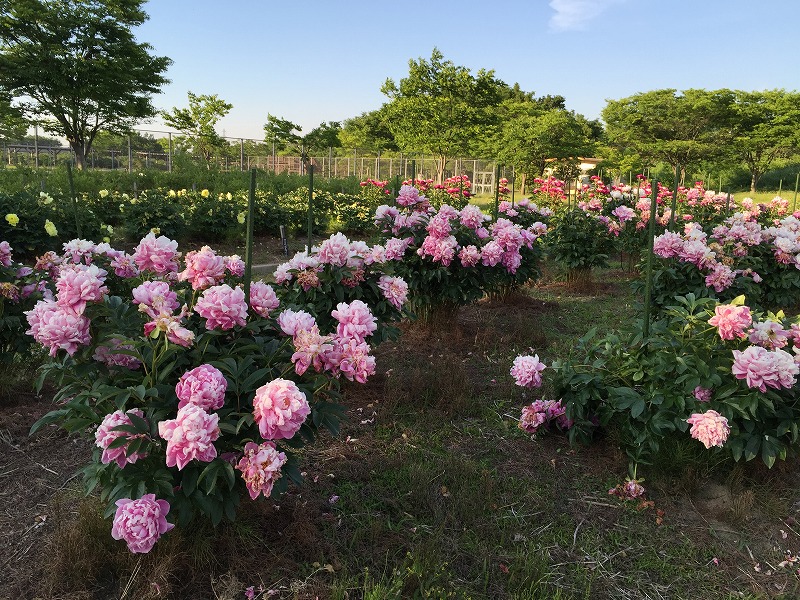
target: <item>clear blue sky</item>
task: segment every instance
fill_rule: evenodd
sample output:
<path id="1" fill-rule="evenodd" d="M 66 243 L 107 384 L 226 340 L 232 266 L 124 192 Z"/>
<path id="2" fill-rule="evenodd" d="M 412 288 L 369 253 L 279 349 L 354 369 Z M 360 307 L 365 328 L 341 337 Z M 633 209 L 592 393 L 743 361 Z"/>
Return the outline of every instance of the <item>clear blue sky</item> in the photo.
<path id="1" fill-rule="evenodd" d="M 187 93 L 216 94 L 234 106 L 219 124 L 217 132 L 233 137 L 263 138 L 263 126 L 269 113 L 301 124 L 305 133 L 323 121 L 341 120 L 378 108 L 388 99 L 379 90 L 387 76 L 397 81 L 407 74 L 409 58 L 428 58 L 437 46 L 447 59 L 472 70 L 493 69 L 498 78 L 539 95 L 558 94 L 565 96 L 568 108 L 597 119 L 606 101 L 657 88 L 800 89 L 798 37 L 800 33 L 800 0 L 521 0 L 459 1 L 307 0 L 300 2 L 281 0 L 151 0 L 144 6 L 151 18 L 137 30 L 137 37 L 174 61 L 166 76 L 172 81 L 154 101 L 159 109 L 187 106 Z M 143 128 L 164 129 L 157 120 Z"/>

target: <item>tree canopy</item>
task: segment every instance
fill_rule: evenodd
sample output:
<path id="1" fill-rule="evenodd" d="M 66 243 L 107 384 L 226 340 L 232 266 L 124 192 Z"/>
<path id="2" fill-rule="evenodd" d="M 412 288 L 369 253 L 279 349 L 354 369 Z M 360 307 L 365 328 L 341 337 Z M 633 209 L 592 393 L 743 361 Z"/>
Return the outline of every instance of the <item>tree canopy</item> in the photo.
<path id="1" fill-rule="evenodd" d="M 280 152 L 290 148 L 293 150 L 299 149 L 301 138 L 302 127 L 286 119 L 268 114 L 267 121 L 264 126 L 265 142 L 273 145 L 274 149 Z"/>
<path id="2" fill-rule="evenodd" d="M 212 95 L 198 95 L 188 91 L 189 108 L 179 108 L 175 107 L 170 111 L 161 114 L 166 124 L 176 129 L 185 135 L 193 152 L 201 156 L 209 167 L 215 151 L 226 146 L 225 140 L 215 131 L 215 124 L 232 109 L 232 105 L 219 98 L 216 94 Z"/>
<path id="3" fill-rule="evenodd" d="M 94 138 L 100 130 L 124 132 L 141 119 L 153 116 L 157 112 L 150 100 L 169 81 L 162 76 L 171 63 L 170 58 L 151 55 L 152 46 L 136 41 L 131 28 L 142 24 L 148 17 L 142 8 L 145 0 L 0 0 L 0 89 L 13 97 L 28 116 L 36 118 L 46 130 L 66 138 L 75 153 L 78 168 L 84 168 Z"/>

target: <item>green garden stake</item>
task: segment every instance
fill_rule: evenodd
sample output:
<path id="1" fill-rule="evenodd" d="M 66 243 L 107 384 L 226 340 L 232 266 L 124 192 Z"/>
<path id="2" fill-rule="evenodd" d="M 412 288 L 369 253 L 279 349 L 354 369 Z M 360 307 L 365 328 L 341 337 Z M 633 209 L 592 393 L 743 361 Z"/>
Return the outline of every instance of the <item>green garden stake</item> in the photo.
<path id="1" fill-rule="evenodd" d="M 727 193 L 727 213 L 730 214 L 731 197 L 730 190 L 728 190 Z"/>
<path id="2" fill-rule="evenodd" d="M 652 297 L 653 259 L 653 253 L 657 204 L 657 193 L 651 193 L 651 203 L 648 236 L 648 243 L 646 273 L 646 283 L 644 303 L 643 342 L 649 337 Z M 652 189 L 658 190 L 658 181 L 653 182 Z"/>
<path id="3" fill-rule="evenodd" d="M 73 203 L 73 208 L 77 237 L 82 239 L 82 231 L 78 212 L 78 204 L 75 189 L 71 165 L 68 161 L 66 165 L 71 198 Z"/>
<path id="4" fill-rule="evenodd" d="M 795 212 L 796 208 L 798 192 L 798 183 L 800 183 L 800 173 L 799 171 L 796 177 L 796 181 L 794 193 L 793 206 L 793 212 Z"/>
<path id="5" fill-rule="evenodd" d="M 313 164 L 309 164 L 308 170 L 309 176 L 309 190 L 307 236 L 307 252 L 310 253 L 312 245 L 313 219 L 313 180 L 314 168 Z"/>
<path id="6" fill-rule="evenodd" d="M 719 186 L 718 188 L 720 194 L 722 191 L 722 177 L 720 174 L 719 181 Z"/>
<path id="7" fill-rule="evenodd" d="M 415 187 L 416 187 L 416 164 L 415 160 L 411 160 L 411 185 Z"/>
<path id="8" fill-rule="evenodd" d="M 778 195 L 780 198 L 780 196 L 782 192 L 782 179 L 780 179 L 779 182 L 779 188 Z"/>
<path id="9" fill-rule="evenodd" d="M 250 174 L 250 182 L 248 200 L 248 212 L 246 230 L 245 282 L 244 280 L 246 303 L 250 305 L 250 287 L 252 279 L 252 269 L 254 237 L 255 188 L 256 186 L 256 169 L 252 168 Z"/>
<path id="10" fill-rule="evenodd" d="M 499 195 L 500 177 L 501 167 L 499 162 L 496 167 L 495 184 L 495 198 L 493 215 L 495 222 L 498 218 L 499 206 Z"/>
<path id="11" fill-rule="evenodd" d="M 512 182 L 511 193 L 511 202 L 512 208 L 514 207 L 515 203 L 515 167 L 512 167 L 512 177 L 511 184 Z"/>
<path id="12" fill-rule="evenodd" d="M 670 227 L 669 225 L 670 232 L 674 230 L 675 222 L 675 218 L 677 202 L 677 197 L 679 182 L 679 170 L 680 166 L 676 163 L 675 173 L 675 177 L 673 195 L 671 207 Z"/>

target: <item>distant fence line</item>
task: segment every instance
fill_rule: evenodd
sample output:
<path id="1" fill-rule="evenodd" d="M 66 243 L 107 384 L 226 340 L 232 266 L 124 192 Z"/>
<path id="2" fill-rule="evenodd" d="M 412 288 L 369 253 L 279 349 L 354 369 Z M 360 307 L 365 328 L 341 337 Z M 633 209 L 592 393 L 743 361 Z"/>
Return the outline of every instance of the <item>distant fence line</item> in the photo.
<path id="1" fill-rule="evenodd" d="M 413 171 L 420 178 L 434 179 L 437 171 L 437 159 L 429 155 L 393 153 L 388 156 L 377 153 L 364 152 L 358 149 L 328 149 L 327 155 L 310 156 L 307 163 L 298 155 L 291 156 L 278 154 L 267 146 L 264 140 L 225 137 L 229 141 L 238 143 L 225 148 L 225 153 L 212 159 L 211 165 L 223 171 L 244 171 L 253 168 L 275 173 L 305 174 L 307 164 L 313 164 L 316 176 L 331 178 L 357 177 L 361 180 L 374 179 L 410 178 Z M 194 166 L 206 166 L 205 161 L 173 146 L 173 133 L 148 130 L 135 130 L 139 133 L 162 133 L 168 141 L 168 149 L 137 147 L 138 138 L 129 135 L 121 147 L 98 150 L 92 149 L 87 157 L 87 165 L 92 169 L 125 170 L 132 173 L 147 170 L 178 171 L 190 164 Z M 55 146 L 44 143 L 4 143 L 2 162 L 9 166 L 50 167 L 75 162 L 74 153 L 69 146 Z M 475 190 L 487 192 L 493 190 L 497 161 L 489 158 L 449 158 L 444 165 L 443 178 L 464 174 L 487 190 Z M 262 145 L 254 151 L 253 144 Z"/>

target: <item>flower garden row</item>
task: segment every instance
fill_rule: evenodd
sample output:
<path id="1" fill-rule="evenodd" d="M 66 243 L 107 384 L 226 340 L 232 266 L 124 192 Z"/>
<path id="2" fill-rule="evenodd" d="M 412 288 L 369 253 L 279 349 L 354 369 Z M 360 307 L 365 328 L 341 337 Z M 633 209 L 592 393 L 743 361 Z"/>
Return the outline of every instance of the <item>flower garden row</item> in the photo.
<path id="1" fill-rule="evenodd" d="M 206 515 L 215 523 L 235 517 L 240 497 L 278 494 L 301 476 L 293 450 L 314 439 L 321 428 L 336 433 L 342 412 L 340 380 L 363 383 L 375 372 L 374 345 L 399 333 L 394 323 L 403 318 L 452 318 L 453 308 L 524 285 L 537 277 L 542 253 L 563 256 L 567 239 L 579 240 L 592 231 L 597 244 L 642 236 L 650 206 L 647 182 L 638 189 L 606 189 L 598 180 L 584 190 L 577 207 L 564 204 L 557 181 L 542 181 L 534 201 L 502 202 L 495 221 L 475 206 L 434 205 L 416 187 L 403 186 L 394 202 L 376 208 L 372 243 L 352 241 L 339 232 L 308 251 L 299 253 L 275 271 L 275 285 L 243 280 L 244 264 L 238 256 L 220 257 L 209 246 L 181 255 L 169 237 L 149 232 L 131 254 L 78 238 L 64 244 L 64 253 L 45 252 L 32 267 L 14 263 L 8 241 L 0 244 L 3 357 L 25 351 L 30 337 L 50 351 L 41 376 L 56 384 L 58 408 L 39 421 L 34 430 L 52 422 L 94 440 L 94 460 L 83 470 L 88 490 L 98 488 L 114 519 L 113 535 L 135 552 L 146 552 L 173 524 L 184 525 L 197 515 Z M 589 331 L 574 355 L 553 363 L 552 399 L 539 398 L 523 410 L 519 427 L 532 434 L 551 425 L 568 431 L 572 440 L 588 443 L 598 427 L 617 427 L 633 463 L 645 465 L 667 435 L 688 431 L 707 447 L 723 446 L 737 458 L 761 456 L 768 465 L 797 447 L 800 410 L 795 400 L 800 326 L 780 312 L 771 313 L 740 295 L 719 302 L 716 294 L 734 293 L 742 280 L 755 290 L 784 289 L 784 280 L 796 287 L 800 278 L 799 222 L 781 203 L 734 212 L 698 187 L 682 192 L 681 234 L 666 231 L 655 241 L 662 271 L 683 272 L 684 279 L 659 277 L 654 296 L 664 299 L 648 339 L 642 339 L 640 326 L 596 340 Z M 540 387 L 544 366 L 537 356 L 517 357 L 511 373 L 521 386 Z M 660 193 L 658 221 L 664 229 L 669 223 L 667 193 Z M 664 282 L 700 282 L 703 288 L 672 291 Z M 708 276 L 721 265 L 731 270 L 732 277 Z M 758 301 L 776 302 L 781 296 L 761 291 Z M 590 268 L 595 255 L 567 267 Z"/>

